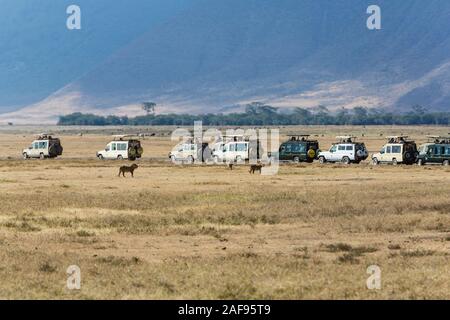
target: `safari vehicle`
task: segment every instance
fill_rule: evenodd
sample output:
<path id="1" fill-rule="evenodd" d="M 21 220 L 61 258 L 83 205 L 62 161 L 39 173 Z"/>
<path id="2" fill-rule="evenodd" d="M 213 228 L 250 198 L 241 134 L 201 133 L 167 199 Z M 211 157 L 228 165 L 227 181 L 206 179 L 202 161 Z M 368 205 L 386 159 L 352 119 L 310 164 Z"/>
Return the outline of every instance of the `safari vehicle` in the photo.
<path id="1" fill-rule="evenodd" d="M 172 152 L 169 153 L 169 159 L 174 163 L 185 162 L 191 164 L 195 162 L 205 162 L 211 159 L 211 152 L 208 143 L 203 142 L 201 143 L 190 140 L 190 141 L 185 142 L 177 145 Z"/>
<path id="2" fill-rule="evenodd" d="M 417 160 L 417 164 L 421 166 L 427 164 L 441 164 L 447 166 L 450 164 L 450 137 L 432 136 L 427 137 L 433 141 L 425 144 L 424 144 L 419 147 L 419 154 Z"/>
<path id="3" fill-rule="evenodd" d="M 373 155 L 372 158 L 372 162 L 375 166 L 381 163 L 387 163 L 395 165 L 403 163 L 404 164 L 410 165 L 415 163 L 417 159 L 418 155 L 416 143 L 414 141 L 408 140 L 408 136 L 392 136 L 388 138 L 388 143 L 384 145 L 380 152 Z"/>
<path id="4" fill-rule="evenodd" d="M 49 158 L 54 158 L 63 154 L 63 148 L 59 138 L 55 138 L 50 134 L 43 133 L 36 136 L 38 137 L 33 141 L 29 148 L 23 150 L 22 154 L 24 159 L 33 158 L 38 158 L 42 159 Z"/>
<path id="5" fill-rule="evenodd" d="M 107 144 L 106 148 L 97 152 L 97 157 L 102 160 L 105 159 L 117 159 L 119 160 L 124 159 L 128 159 L 133 161 L 137 159 L 142 157 L 143 149 L 139 140 L 132 138 L 135 136 L 129 135 L 119 135 L 117 136 L 113 136 L 113 140 Z"/>
<path id="6" fill-rule="evenodd" d="M 217 143 L 214 147 L 213 158 L 216 163 L 221 161 L 232 162 L 244 162 L 248 160 L 253 159 L 257 160 L 261 158 L 263 153 L 263 149 L 259 140 L 252 140 L 248 137 L 241 135 L 237 135 L 235 136 L 228 136 L 229 140 L 222 143 Z"/>
<path id="7" fill-rule="evenodd" d="M 305 134 L 303 135 L 288 135 L 289 140 L 281 144 L 279 148 L 278 156 L 280 161 L 292 161 L 296 163 L 303 162 L 307 162 L 312 163 L 317 157 L 319 150 L 319 144 L 317 140 L 309 140 L 310 135 Z M 270 157 L 274 156 L 274 153 L 270 153 Z"/>
<path id="8" fill-rule="evenodd" d="M 319 152 L 318 158 L 320 163 L 332 162 L 333 163 L 337 162 L 341 162 L 345 164 L 355 163 L 359 163 L 364 160 L 368 159 L 368 152 L 366 147 L 364 143 L 360 142 L 355 142 L 356 137 L 350 136 L 337 136 L 338 142 L 333 144 L 329 150 L 324 152 Z"/>

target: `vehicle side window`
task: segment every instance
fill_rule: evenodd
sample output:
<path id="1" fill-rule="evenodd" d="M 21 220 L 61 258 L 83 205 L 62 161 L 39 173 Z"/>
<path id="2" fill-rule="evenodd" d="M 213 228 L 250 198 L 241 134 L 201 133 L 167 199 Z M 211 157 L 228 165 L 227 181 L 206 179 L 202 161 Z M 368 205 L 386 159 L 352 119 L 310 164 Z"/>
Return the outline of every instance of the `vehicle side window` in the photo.
<path id="1" fill-rule="evenodd" d="M 286 145 L 282 145 L 280 149 L 280 152 L 285 152 L 286 147 L 284 146 Z"/>
<path id="2" fill-rule="evenodd" d="M 34 144 L 34 149 L 38 149 L 39 148 L 39 144 L 40 143 L 36 142 Z"/>
<path id="3" fill-rule="evenodd" d="M 236 144 L 236 151 L 243 152 L 241 151 L 246 151 L 246 144 L 244 143 L 240 143 Z"/>
<path id="4" fill-rule="evenodd" d="M 446 148 L 446 153 L 444 154 L 449 155 L 450 155 L 450 146 Z"/>
<path id="5" fill-rule="evenodd" d="M 292 153 L 292 145 L 291 144 L 287 144 L 286 146 L 286 150 L 285 151 L 290 153 L 291 151 Z"/>
<path id="6" fill-rule="evenodd" d="M 401 147 L 399 146 L 392 146 L 392 153 L 401 153 Z"/>
<path id="7" fill-rule="evenodd" d="M 116 143 L 113 143 L 112 146 L 112 151 L 116 151 L 117 149 Z"/>
<path id="8" fill-rule="evenodd" d="M 441 147 L 440 149 L 440 153 L 441 155 L 445 155 L 445 147 Z"/>
<path id="9" fill-rule="evenodd" d="M 345 146 L 339 145 L 338 149 L 339 151 L 343 151 L 347 148 Z"/>
<path id="10" fill-rule="evenodd" d="M 125 143 L 121 143 L 117 145 L 117 147 L 119 151 L 123 151 L 127 150 L 127 144 Z"/>
<path id="11" fill-rule="evenodd" d="M 232 143 L 234 144 L 229 144 L 229 151 L 236 151 L 236 144 Z"/>
<path id="12" fill-rule="evenodd" d="M 353 151 L 353 146 L 347 146 L 346 149 L 348 151 Z"/>
<path id="13" fill-rule="evenodd" d="M 387 146 L 389 147 L 386 147 L 386 153 L 391 153 L 391 148 L 392 150 L 391 146 Z"/>

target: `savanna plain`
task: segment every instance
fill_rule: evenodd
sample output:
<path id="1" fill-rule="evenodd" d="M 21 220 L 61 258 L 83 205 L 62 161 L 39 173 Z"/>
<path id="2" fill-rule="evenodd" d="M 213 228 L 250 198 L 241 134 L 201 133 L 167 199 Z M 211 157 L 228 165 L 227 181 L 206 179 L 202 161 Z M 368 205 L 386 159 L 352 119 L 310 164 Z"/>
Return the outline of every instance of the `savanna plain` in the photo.
<path id="1" fill-rule="evenodd" d="M 450 298 L 450 168 L 442 166 L 373 166 L 367 161 L 357 165 L 327 164 L 281 164 L 277 175 L 269 176 L 248 173 L 248 166 L 238 165 L 232 171 L 221 165 L 173 165 L 166 156 L 176 143 L 170 139 L 171 127 L 53 127 L 49 128 L 6 126 L 0 128 L 0 299 L 319 299 L 371 299 L 386 298 L 415 299 Z M 407 133 L 419 143 L 426 142 L 426 134 L 447 134 L 450 129 L 443 127 L 313 127 L 280 127 L 282 142 L 288 133 L 311 133 L 319 142 L 322 150 L 327 149 L 338 134 L 355 134 L 365 142 L 371 154 L 380 150 L 388 135 Z M 118 178 L 118 168 L 130 161 L 103 161 L 96 159 L 95 152 L 104 148 L 113 134 L 144 132 L 150 134 L 142 139 L 145 157 L 135 162 L 139 165 L 134 177 Z M 21 160 L 21 151 L 32 142 L 33 134 L 50 130 L 61 138 L 65 153 L 59 159 Z M 81 268 L 81 290 L 68 290 L 66 269 L 72 264 Z M 381 268 L 381 290 L 369 290 L 366 285 L 370 264 Z"/>

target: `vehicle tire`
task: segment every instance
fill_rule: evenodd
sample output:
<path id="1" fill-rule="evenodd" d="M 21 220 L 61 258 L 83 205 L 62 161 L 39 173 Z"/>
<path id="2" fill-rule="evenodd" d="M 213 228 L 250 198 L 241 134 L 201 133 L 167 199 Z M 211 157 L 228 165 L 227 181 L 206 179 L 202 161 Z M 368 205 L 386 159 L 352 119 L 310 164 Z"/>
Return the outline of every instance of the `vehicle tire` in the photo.
<path id="1" fill-rule="evenodd" d="M 417 162 L 418 166 L 423 166 L 424 164 L 424 163 L 423 159 L 419 159 Z"/>
<path id="2" fill-rule="evenodd" d="M 395 166 L 399 165 L 398 164 L 398 162 L 396 158 L 395 158 L 392 160 L 392 164 Z"/>
<path id="3" fill-rule="evenodd" d="M 26 159 L 24 160 L 28 159 L 28 156 L 26 152 L 24 152 L 23 155 L 23 159 Z"/>
<path id="4" fill-rule="evenodd" d="M 326 163 L 326 161 L 325 157 L 321 156 L 320 158 L 319 156 L 319 163 L 322 164 Z"/>
<path id="5" fill-rule="evenodd" d="M 239 163 L 243 161 L 242 160 L 241 156 L 237 156 L 235 160 L 237 162 L 235 163 Z"/>
<path id="6" fill-rule="evenodd" d="M 176 159 L 174 155 L 173 154 L 170 158 L 171 162 L 174 164 L 178 163 L 177 162 Z"/>
<path id="7" fill-rule="evenodd" d="M 350 164 L 350 160 L 349 157 L 343 157 L 342 162 L 343 164 L 348 165 Z"/>
<path id="8" fill-rule="evenodd" d="M 373 158 L 372 160 L 372 164 L 376 166 L 377 165 L 379 165 L 379 160 L 377 158 Z"/>
<path id="9" fill-rule="evenodd" d="M 449 160 L 444 160 L 443 165 L 445 166 L 449 166 L 450 164 Z"/>
<path id="10" fill-rule="evenodd" d="M 45 155 L 42 153 L 41 152 L 39 157 L 41 160 L 45 159 Z"/>
<path id="11" fill-rule="evenodd" d="M 117 159 L 119 160 L 123 160 L 123 156 L 122 155 L 118 155 Z"/>
<path id="12" fill-rule="evenodd" d="M 295 162 L 293 163 L 299 163 L 300 161 L 299 157 L 295 156 L 297 157 L 294 157 L 293 161 Z"/>
<path id="13" fill-rule="evenodd" d="M 316 151 L 313 149 L 309 149 L 307 153 L 307 154 L 310 159 L 314 159 L 316 156 Z"/>
<path id="14" fill-rule="evenodd" d="M 194 163 L 194 159 L 193 156 L 189 156 L 187 159 L 187 163 L 189 164 L 193 164 Z"/>
<path id="15" fill-rule="evenodd" d="M 406 159 L 405 163 L 406 162 L 412 162 L 414 155 L 414 154 L 410 152 L 406 152 L 404 155 L 404 159 Z"/>
<path id="16" fill-rule="evenodd" d="M 100 154 L 97 156 L 99 160 L 104 160 L 104 158 L 102 154 Z"/>

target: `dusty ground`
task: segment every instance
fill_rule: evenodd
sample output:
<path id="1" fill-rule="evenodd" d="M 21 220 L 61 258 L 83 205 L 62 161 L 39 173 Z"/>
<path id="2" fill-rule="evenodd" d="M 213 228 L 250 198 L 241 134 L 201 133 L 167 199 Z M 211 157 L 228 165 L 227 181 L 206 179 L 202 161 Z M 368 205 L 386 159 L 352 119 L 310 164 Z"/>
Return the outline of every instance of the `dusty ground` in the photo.
<path id="1" fill-rule="evenodd" d="M 124 128 L 51 128 L 63 138 L 64 156 L 55 160 L 20 160 L 20 153 L 32 140 L 32 133 L 44 131 L 26 127 L 2 127 L 0 134 L 0 298 L 138 298 L 270 298 L 305 299 L 450 298 L 450 168 L 405 166 L 335 165 L 283 165 L 276 176 L 249 175 L 246 167 L 237 167 L 232 172 L 220 166 L 173 166 L 164 159 L 174 144 L 167 135 L 172 128 L 151 128 L 158 136 L 144 139 L 145 157 L 137 162 L 140 166 L 134 179 L 117 177 L 119 162 L 95 160 L 95 152 L 106 145 L 110 134 Z M 318 135 L 322 149 L 327 149 L 335 135 L 347 133 L 362 134 L 371 152 L 379 150 L 385 140 L 381 135 L 409 133 L 420 141 L 424 134 L 446 134 L 450 128 L 330 127 L 283 128 L 282 133 L 307 131 Z M 366 289 L 366 268 L 374 263 L 382 269 L 382 290 Z M 76 264 L 82 269 L 81 291 L 66 289 L 66 267 Z"/>

